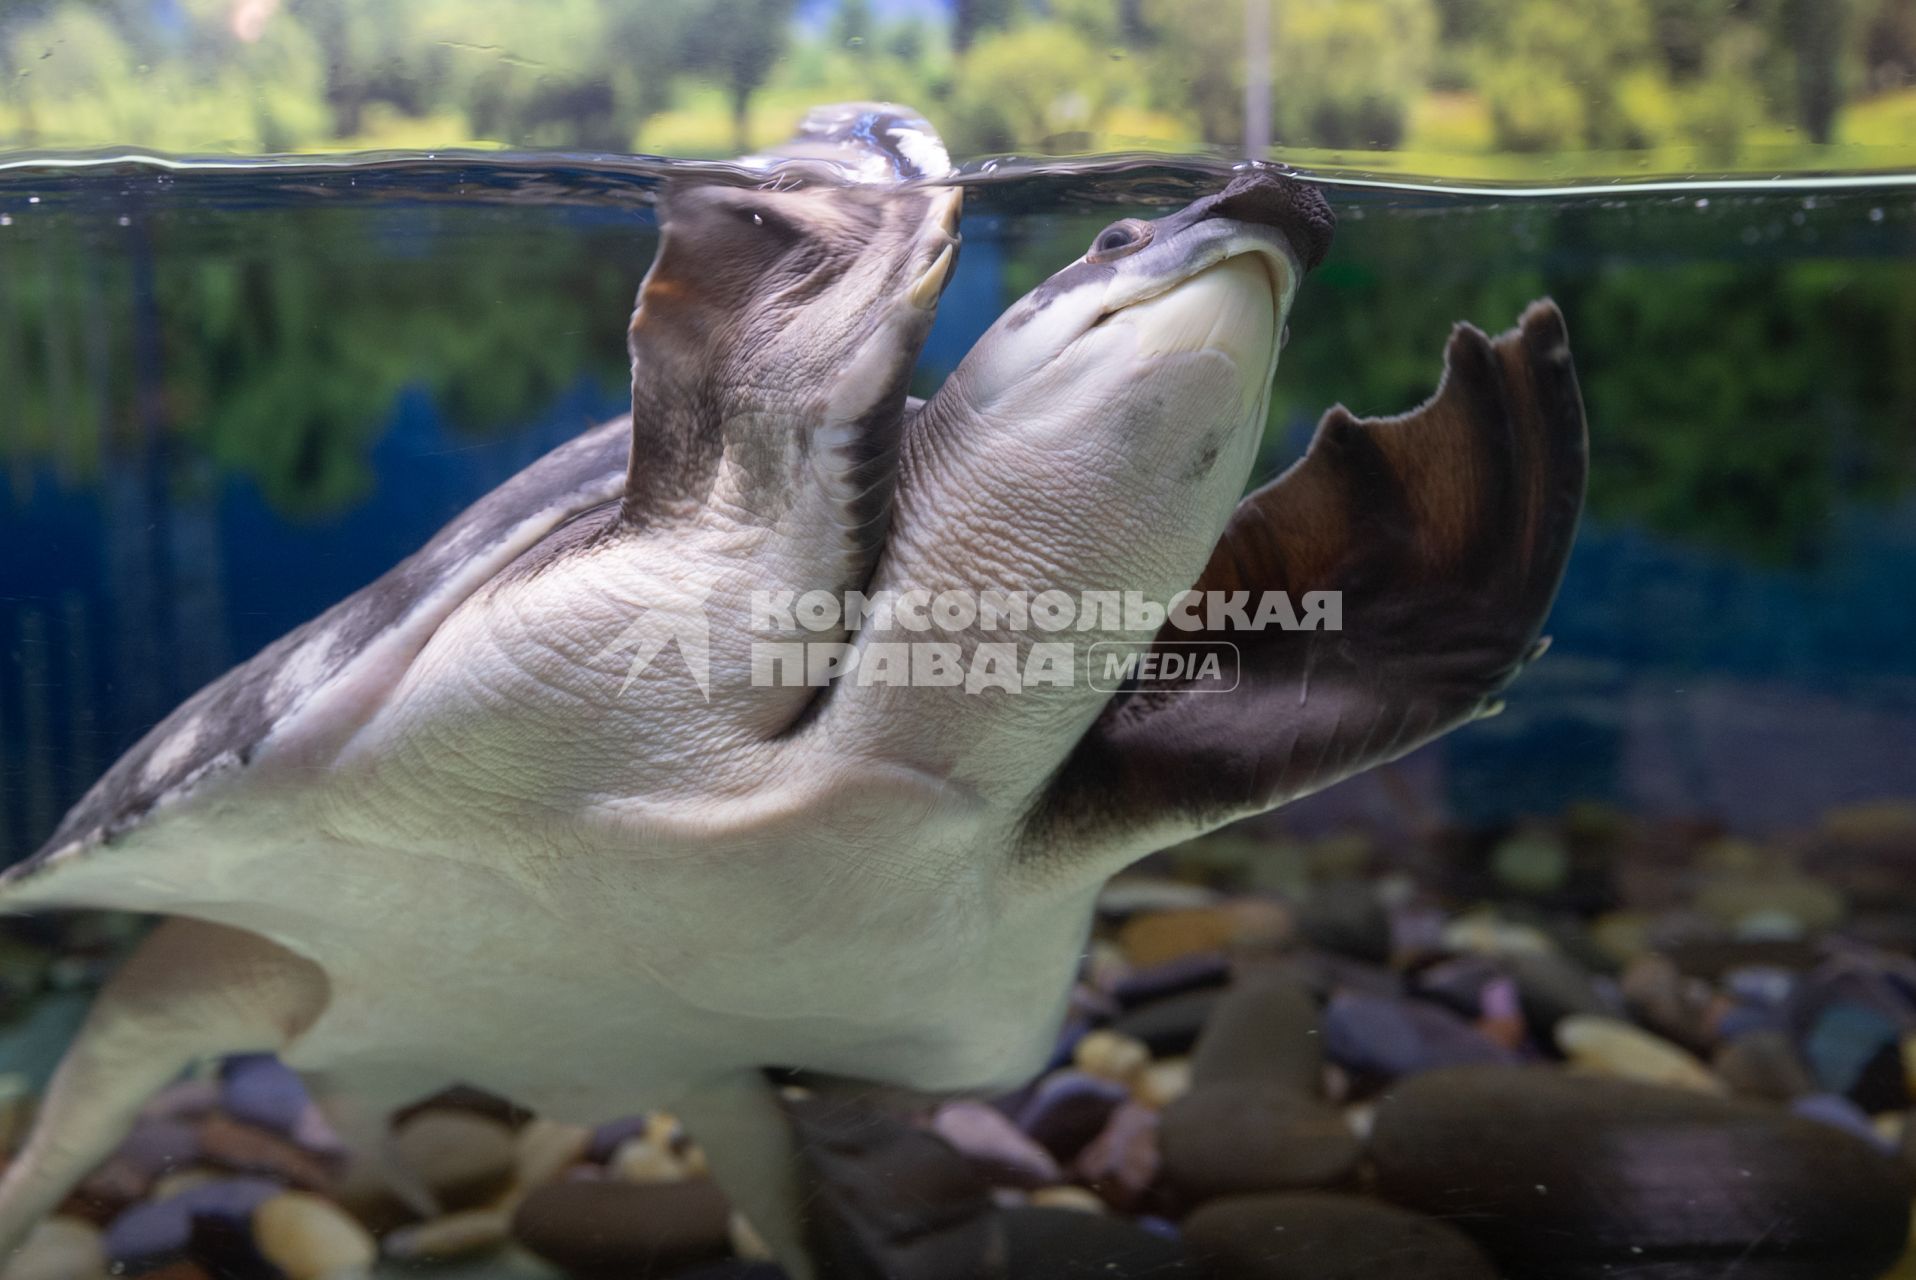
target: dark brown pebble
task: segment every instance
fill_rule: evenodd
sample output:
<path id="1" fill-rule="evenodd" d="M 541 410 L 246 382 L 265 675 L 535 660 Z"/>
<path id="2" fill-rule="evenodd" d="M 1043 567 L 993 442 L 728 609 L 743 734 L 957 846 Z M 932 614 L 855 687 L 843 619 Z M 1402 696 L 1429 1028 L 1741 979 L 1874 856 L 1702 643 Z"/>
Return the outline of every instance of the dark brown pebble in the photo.
<path id="1" fill-rule="evenodd" d="M 722 1191 L 708 1178 L 675 1183 L 637 1184 L 613 1181 L 550 1183 L 531 1191 L 514 1215 L 511 1234 L 529 1250 L 565 1270 L 583 1276 L 643 1280 L 670 1275 L 675 1270 L 722 1257 L 728 1253 L 729 1205 Z"/>
<path id="2" fill-rule="evenodd" d="M 1713 1057 L 1712 1069 L 1735 1092 L 1749 1097 L 1784 1103 L 1816 1091 L 1816 1086 L 1790 1038 L 1784 1032 L 1761 1028 L 1719 1045 Z"/>
<path id="3" fill-rule="evenodd" d="M 1221 996 L 1215 988 L 1187 992 L 1138 1006 L 1124 1013 L 1112 1023 L 1112 1029 L 1143 1042 L 1157 1058 L 1185 1054 L 1196 1041 Z"/>
<path id="4" fill-rule="evenodd" d="M 1300 935 L 1313 946 L 1358 961 L 1378 965 L 1388 964 L 1392 955 L 1391 917 L 1371 885 L 1362 881 L 1335 881 L 1316 888 L 1297 910 L 1296 921 Z"/>
<path id="5" fill-rule="evenodd" d="M 1737 1276 L 1815 1275 L 1824 1280 L 1871 1280 L 1897 1259 L 1908 1238 L 1911 1184 L 1892 1160 L 1850 1135 L 1755 1103 L 1544 1068 L 1464 1068 L 1430 1072 L 1400 1083 L 1377 1108 L 1369 1149 L 1380 1193 L 1398 1204 L 1451 1221 L 1474 1236 L 1515 1280 L 1613 1275 L 1718 1275 L 1735 1263 Z M 1658 1271 L 1679 1264 L 1695 1271 Z"/>
<path id="6" fill-rule="evenodd" d="M 1020 1110 L 1017 1120 L 1020 1127 L 1057 1159 L 1069 1162 L 1103 1129 L 1113 1111 L 1130 1096 L 1125 1085 L 1077 1071 L 1058 1071 L 1040 1081 Z"/>
<path id="7" fill-rule="evenodd" d="M 1072 1277 L 1096 1277 L 1100 1280 L 1159 1280 L 1164 1277 L 1213 1278 L 1192 1259 L 1183 1242 L 1161 1236 L 1118 1218 L 1068 1209 L 1026 1207 L 1002 1211 L 993 1222 L 1002 1239 L 1001 1262 L 987 1271 L 972 1273 L 982 1280 L 1065 1280 Z"/>
<path id="8" fill-rule="evenodd" d="M 278 1178 L 299 1189 L 326 1192 L 334 1183 L 333 1171 L 326 1163 L 275 1133 L 236 1121 L 216 1112 L 202 1122 L 197 1130 L 202 1160 L 239 1173 L 267 1175 Z"/>
<path id="9" fill-rule="evenodd" d="M 1191 1204 L 1226 1195 L 1330 1187 L 1348 1179 L 1360 1156 L 1360 1144 L 1338 1110 L 1285 1089 L 1264 1085 L 1232 1083 L 1197 1089 L 1167 1106 L 1160 1121 L 1159 1142 L 1166 1181 Z"/>
<path id="10" fill-rule="evenodd" d="M 1215 1083 L 1256 1082 L 1308 1097 L 1317 1097 L 1323 1081 L 1323 1055 L 1316 1002 L 1291 973 L 1251 970 L 1219 1000 L 1206 1023 L 1192 1057 L 1192 1081 L 1196 1089 Z"/>
<path id="11" fill-rule="evenodd" d="M 1184 1238 L 1193 1256 L 1214 1275 L 1236 1280 L 1498 1280 L 1496 1269 L 1469 1237 L 1434 1219 L 1352 1195 L 1296 1193 L 1230 1198 L 1211 1202 L 1183 1221 Z"/>

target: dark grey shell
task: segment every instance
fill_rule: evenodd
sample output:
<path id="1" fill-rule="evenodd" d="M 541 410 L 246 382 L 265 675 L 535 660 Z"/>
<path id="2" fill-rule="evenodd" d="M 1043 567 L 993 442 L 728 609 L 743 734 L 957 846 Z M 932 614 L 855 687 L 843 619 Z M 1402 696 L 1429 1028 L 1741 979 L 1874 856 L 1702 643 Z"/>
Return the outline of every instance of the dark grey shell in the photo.
<path id="1" fill-rule="evenodd" d="M 83 796 L 41 850 L 0 876 L 0 889 L 32 876 L 65 850 L 111 842 L 180 797 L 249 765 L 268 736 L 297 717 L 312 695 L 348 669 L 376 640 L 421 621 L 419 644 L 431 635 L 429 613 L 442 618 L 470 593 L 453 587 L 459 581 L 482 583 L 572 518 L 618 499 L 624 488 L 630 440 L 630 421 L 620 417 L 560 446 L 463 511 L 421 548 L 372 583 L 286 635 L 195 694 L 140 740 Z"/>

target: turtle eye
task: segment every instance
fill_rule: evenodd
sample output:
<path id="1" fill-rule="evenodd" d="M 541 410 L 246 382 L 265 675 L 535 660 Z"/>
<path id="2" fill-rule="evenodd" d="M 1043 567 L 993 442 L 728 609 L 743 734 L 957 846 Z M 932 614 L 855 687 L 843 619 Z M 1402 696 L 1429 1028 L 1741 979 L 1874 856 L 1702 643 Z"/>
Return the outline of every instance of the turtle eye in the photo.
<path id="1" fill-rule="evenodd" d="M 1132 217 L 1111 224 L 1098 234 L 1086 256 L 1087 261 L 1097 263 L 1110 261 L 1140 249 L 1152 239 L 1152 224 Z"/>

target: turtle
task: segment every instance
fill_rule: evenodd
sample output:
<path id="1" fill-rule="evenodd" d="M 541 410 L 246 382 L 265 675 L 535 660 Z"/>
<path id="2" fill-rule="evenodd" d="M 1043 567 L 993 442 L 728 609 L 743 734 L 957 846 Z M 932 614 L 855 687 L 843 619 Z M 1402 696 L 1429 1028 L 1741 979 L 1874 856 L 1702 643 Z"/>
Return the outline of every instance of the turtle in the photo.
<path id="1" fill-rule="evenodd" d="M 1287 802 L 1494 711 L 1503 688 L 1534 659 L 1582 509 L 1585 425 L 1563 317 L 1543 300 L 1498 338 L 1458 325 L 1434 397 L 1395 419 L 1328 412 L 1300 460 L 1245 496 L 1298 284 L 1328 253 L 1334 220 L 1321 190 L 1293 176 L 1254 166 L 1166 217 L 1121 219 L 999 318 L 928 401 L 907 407 L 888 486 L 889 517 L 866 548 L 860 598 L 906 602 L 897 612 L 792 607 L 758 569 L 744 606 L 723 558 L 678 555 L 676 539 L 707 512 L 656 497 L 636 446 L 620 498 L 546 534 L 466 590 L 411 653 L 382 665 L 344 739 L 290 734 L 105 838 L 56 844 L 0 886 L 0 908 L 117 904 L 173 915 L 105 988 L 0 1196 L 0 1229 L 15 1231 L 106 1142 L 135 1100 L 193 1055 L 267 1048 L 310 1076 L 392 1106 L 459 1079 L 565 1120 L 669 1106 L 697 1137 L 721 1183 L 796 1277 L 815 1276 L 792 1141 L 774 1084 L 787 1073 L 935 1094 L 1020 1084 L 1046 1061 L 1105 878 L 1151 848 Z M 981 616 L 911 606 L 995 590 L 1182 601 L 1187 592 L 1337 596 L 1340 628 L 1239 626 L 1229 610 L 1192 630 L 1150 608 L 1098 610 L 1072 636 L 1064 671 L 1008 689 L 988 674 L 1004 659 L 1024 670 L 1056 631 L 995 632 Z M 873 679 L 900 619 L 914 644 L 985 679 Z M 698 627 L 673 626 L 679 661 L 628 626 L 664 599 L 675 624 L 699 617 L 711 632 L 710 697 L 694 691 Z M 1143 660 L 1191 643 L 1236 646 L 1230 681 Z M 215 834 L 273 848 L 209 877 L 193 853 Z M 108 1123 L 70 1099 L 93 1084 L 125 1106 Z M 1095 679 L 1095 649 L 1129 663 L 1115 688 Z M 113 825 L 101 805 L 82 802 L 81 831 Z M 721 714 L 762 696 L 777 715 Z M 270 777 L 298 802 L 259 803 Z"/>
<path id="2" fill-rule="evenodd" d="M 192 905 L 245 871 L 234 866 L 279 843 L 258 833 L 180 841 L 181 834 L 232 805 L 263 810 L 348 741 L 463 607 L 537 577 L 552 560 L 630 537 L 665 545 L 647 613 L 615 638 L 628 650 L 673 635 L 679 571 L 702 562 L 719 567 L 700 594 L 747 582 L 836 589 L 862 581 L 883 539 L 909 379 L 955 261 L 960 190 L 926 183 L 951 171 L 941 139 L 921 115 L 891 103 L 854 103 L 814 109 L 786 145 L 725 168 L 671 179 L 660 196 L 660 246 L 641 286 L 629 331 L 633 410 L 558 447 L 464 511 L 390 572 L 197 693 L 128 751 L 76 805 L 39 852 L 6 872 L 0 912 L 40 903 L 158 907 L 172 901 L 182 917 L 221 919 L 223 909 Z M 113 1035 L 115 998 L 106 998 L 52 1093 L 42 1143 L 17 1159 L 0 1189 L 0 1245 L 114 1141 L 147 1088 L 183 1064 L 155 1059 L 136 1074 L 99 1082 L 86 1046 Z M 697 704 L 713 734 L 774 735 L 803 705 L 789 690 L 668 686 L 657 692 Z M 159 929 L 152 955 L 216 954 L 231 932 Z M 98 856 L 144 869 L 99 896 L 80 886 Z M 368 1151 L 384 1107 L 346 1111 L 340 1098 L 329 1109 Z M 311 997 L 324 980 L 276 954 L 257 962 Z M 686 648 L 683 659 L 700 677 L 713 654 Z M 661 734 L 661 757 L 679 749 Z M 135 964 L 122 989 L 137 989 Z"/>

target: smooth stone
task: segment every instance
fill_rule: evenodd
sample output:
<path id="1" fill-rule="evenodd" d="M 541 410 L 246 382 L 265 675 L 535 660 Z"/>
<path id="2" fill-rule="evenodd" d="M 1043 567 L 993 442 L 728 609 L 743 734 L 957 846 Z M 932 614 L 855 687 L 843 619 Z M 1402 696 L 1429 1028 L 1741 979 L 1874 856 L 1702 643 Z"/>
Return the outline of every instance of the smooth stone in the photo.
<path id="1" fill-rule="evenodd" d="M 113 1159 L 127 1164 L 145 1178 L 152 1179 L 174 1170 L 188 1166 L 200 1157 L 202 1150 L 199 1125 L 180 1119 L 140 1119 L 114 1153 Z"/>
<path id="2" fill-rule="evenodd" d="M 1158 913 L 1175 910 L 1204 909 L 1217 905 L 1220 896 L 1215 890 L 1185 881 L 1142 875 L 1121 875 L 1108 882 L 1098 893 L 1096 907 L 1098 914 L 1110 919 L 1122 919 L 1142 913 Z"/>
<path id="3" fill-rule="evenodd" d="M 1295 1193 L 1227 1198 L 1209 1203 L 1184 1219 L 1183 1234 L 1192 1255 L 1218 1277 L 1241 1280 L 1498 1280 L 1497 1270 L 1468 1236 L 1433 1218 L 1349 1195 Z"/>
<path id="4" fill-rule="evenodd" d="M 364 1227 L 333 1202 L 305 1192 L 289 1192 L 260 1204 L 253 1217 L 253 1238 L 262 1255 L 286 1274 L 287 1280 L 326 1280 L 369 1268 L 378 1257 L 378 1245 Z"/>
<path id="5" fill-rule="evenodd" d="M 529 1193 L 511 1220 L 512 1235 L 529 1250 L 570 1272 L 588 1276 L 619 1277 L 623 1280 L 670 1275 L 674 1270 L 723 1257 L 729 1248 L 729 1203 L 715 1183 L 705 1179 L 669 1184 L 639 1185 L 615 1181 L 550 1183 Z"/>
<path id="6" fill-rule="evenodd" d="M 497 1249 L 510 1238 L 514 1206 L 492 1206 L 453 1212 L 391 1230 L 382 1239 L 384 1254 L 394 1258 L 435 1260 L 465 1256 Z"/>
<path id="7" fill-rule="evenodd" d="M 1129 1085 L 1150 1062 L 1152 1055 L 1148 1046 L 1136 1038 L 1111 1029 L 1091 1030 L 1078 1040 L 1073 1050 L 1073 1059 L 1076 1066 L 1086 1073 Z"/>
<path id="8" fill-rule="evenodd" d="M 1107 1203 L 1126 1212 L 1136 1209 L 1158 1176 L 1161 1166 L 1159 1147 L 1160 1112 L 1136 1101 L 1119 1106 L 1104 1129 L 1078 1156 L 1072 1165 L 1077 1177 Z"/>
<path id="9" fill-rule="evenodd" d="M 1363 962 L 1381 965 L 1389 963 L 1393 952 L 1393 937 L 1390 913 L 1369 882 L 1356 880 L 1330 882 L 1316 888 L 1297 909 L 1297 930 L 1304 939 L 1317 948 Z"/>
<path id="10" fill-rule="evenodd" d="M 105 1231 L 104 1249 L 114 1264 L 130 1267 L 158 1263 L 180 1255 L 202 1238 L 210 1235 L 219 1254 L 252 1257 L 250 1223 L 257 1207 L 285 1191 L 280 1184 L 261 1178 L 227 1178 L 190 1187 L 166 1199 L 135 1205 L 117 1216 Z"/>
<path id="11" fill-rule="evenodd" d="M 1294 933 L 1291 914 L 1282 904 L 1266 899 L 1238 898 L 1209 907 L 1180 909 L 1137 915 L 1119 929 L 1118 940 L 1132 966 L 1147 968 L 1193 954 L 1278 950 L 1289 943 Z"/>
<path id="12" fill-rule="evenodd" d="M 999 1210 L 993 1223 L 1002 1243 L 1002 1266 L 973 1273 L 981 1280 L 1065 1280 L 1069 1277 L 1098 1277 L 1102 1280 L 1159 1280 L 1166 1277 L 1209 1278 L 1190 1257 L 1184 1244 L 1115 1217 L 1067 1209 L 1034 1207 Z"/>
<path id="13" fill-rule="evenodd" d="M 0 1280 L 107 1280 L 108 1264 L 101 1231 L 90 1222 L 70 1216 L 55 1216 L 38 1222 L 14 1254 L 0 1265 Z"/>
<path id="14" fill-rule="evenodd" d="M 1153 1062 L 1139 1077 L 1133 1086 L 1133 1096 L 1149 1107 L 1161 1109 L 1190 1091 L 1192 1082 L 1190 1060 L 1186 1058 L 1172 1058 Z"/>
<path id="15" fill-rule="evenodd" d="M 1869 1115 L 1848 1098 L 1831 1094 L 1809 1094 L 1793 1100 L 1788 1106 L 1792 1114 L 1837 1128 L 1875 1146 L 1886 1154 L 1894 1152 L 1897 1143 L 1887 1140 L 1878 1132 Z"/>
<path id="16" fill-rule="evenodd" d="M 1570 856 L 1561 838 L 1552 831 L 1532 829 L 1518 832 L 1500 842 L 1491 854 L 1491 872 L 1500 883 L 1519 894 L 1532 895 L 1548 894 L 1562 887 L 1569 876 Z"/>
<path id="17" fill-rule="evenodd" d="M 1636 958 L 1618 979 L 1627 1007 L 1645 1027 L 1692 1052 L 1706 1051 L 1711 1039 L 1707 1026 L 1709 1008 L 1714 994 L 1709 984 L 1683 974 L 1671 960 L 1655 952 Z"/>
<path id="18" fill-rule="evenodd" d="M 670 1149 L 655 1142 L 650 1134 L 626 1140 L 606 1163 L 606 1170 L 611 1176 L 633 1183 L 661 1183 L 682 1181 L 691 1175 L 686 1162 Z"/>
<path id="19" fill-rule="evenodd" d="M 994 1107 L 978 1102 L 961 1101 L 947 1104 L 934 1113 L 932 1129 L 966 1157 L 992 1185 L 1008 1185 L 1028 1189 L 1058 1183 L 1063 1175 L 1053 1156 Z"/>
<path id="20" fill-rule="evenodd" d="M 521 1189 L 533 1187 L 558 1177 L 566 1168 L 586 1159 L 594 1138 L 594 1131 L 584 1126 L 535 1117 L 522 1126 L 516 1135 L 513 1182 Z"/>
<path id="21" fill-rule="evenodd" d="M 1476 1028 L 1441 1006 L 1425 1001 L 1341 992 L 1333 996 L 1322 1015 L 1325 1056 L 1358 1075 L 1390 1079 L 1447 1066 L 1515 1062 L 1511 1052 L 1482 1035 Z"/>
<path id="22" fill-rule="evenodd" d="M 1144 1043 L 1154 1056 L 1161 1057 L 1187 1053 L 1195 1043 L 1220 999 L 1220 992 L 1215 989 L 1198 989 L 1134 1007 L 1113 1022 L 1112 1029 Z"/>
<path id="23" fill-rule="evenodd" d="M 1471 1234 L 1513 1278 L 1616 1276 L 1776 1276 L 1792 1266 L 1803 1279 L 1862 1280 L 1876 1276 L 1900 1255 L 1909 1234 L 1910 1184 L 1892 1160 L 1846 1133 L 1759 1104 L 1693 1091 L 1537 1067 L 1512 1070 L 1460 1068 L 1421 1075 L 1399 1084 L 1378 1108 L 1368 1150 L 1380 1193 L 1395 1203 L 1448 1221 Z"/>
<path id="24" fill-rule="evenodd" d="M 1228 1195 L 1325 1187 L 1340 1183 L 1352 1173 L 1361 1153 L 1359 1142 L 1339 1112 L 1325 1104 L 1296 1096 L 1295 1092 L 1265 1084 L 1228 1083 L 1197 1088 L 1162 1111 L 1159 1127 L 1159 1145 L 1166 1182 L 1192 1202 Z"/>
<path id="25" fill-rule="evenodd" d="M 1557 952 L 1517 952 L 1502 958 L 1501 965 L 1515 981 L 1525 1021 L 1532 1036 L 1546 1045 L 1552 1041 L 1556 1024 L 1567 1017 L 1582 1014 L 1613 1015 L 1618 1011 L 1603 995 L 1592 972 L 1570 956 Z"/>
<path id="26" fill-rule="evenodd" d="M 391 1141 L 393 1155 L 431 1191 L 443 1210 L 452 1211 L 480 1206 L 501 1194 L 513 1181 L 517 1149 L 514 1130 L 488 1115 L 459 1109 L 438 1109 L 415 1114 L 395 1130 Z"/>
<path id="27" fill-rule="evenodd" d="M 1812 1021 L 1802 1041 L 1804 1055 L 1820 1086 L 1830 1092 L 1848 1095 L 1874 1110 L 1896 1109 L 1910 1101 L 1900 1062 L 1900 1042 L 1905 1030 L 1897 1021 L 1875 1008 L 1860 1004 L 1844 1002 L 1825 1006 Z"/>
<path id="28" fill-rule="evenodd" d="M 1680 1047 L 1621 1020 L 1598 1016 L 1578 1015 L 1563 1020 L 1556 1028 L 1556 1046 L 1571 1062 L 1604 1075 L 1650 1084 L 1684 1088 L 1705 1092 L 1723 1092 L 1724 1084 L 1701 1062 Z"/>
<path id="29" fill-rule="evenodd" d="M 1548 934 L 1533 925 L 1502 919 L 1493 915 L 1480 913 L 1452 920 L 1443 930 L 1442 945 L 1449 951 L 1494 956 L 1506 956 L 1514 954 L 1550 954 L 1558 949 Z"/>
<path id="30" fill-rule="evenodd" d="M 977 1275 L 989 1249 L 990 1192 L 976 1168 L 943 1139 L 882 1111 L 860 1108 L 850 1102 L 811 1098 L 784 1102 L 797 1136 L 800 1169 L 809 1182 L 808 1195 L 822 1276 L 884 1276 L 910 1280 Z"/>
<path id="31" fill-rule="evenodd" d="M 532 1113 L 510 1100 L 477 1088 L 463 1084 L 450 1087 L 396 1112 L 391 1118 L 391 1127 L 396 1130 L 417 1116 L 430 1111 L 463 1111 L 493 1119 L 516 1130 L 532 1118 Z"/>
<path id="32" fill-rule="evenodd" d="M 241 1174 L 257 1174 L 280 1179 L 301 1189 L 325 1191 L 330 1189 L 334 1181 L 333 1169 L 324 1161 L 274 1132 L 245 1124 L 217 1112 L 200 1122 L 197 1134 L 201 1158 L 207 1162 Z"/>
<path id="33" fill-rule="evenodd" d="M 1108 1209 L 1105 1200 L 1088 1188 L 1071 1184 L 1062 1184 L 1033 1190 L 1027 1197 L 1025 1202 L 1034 1207 L 1067 1210 L 1072 1212 L 1095 1215 L 1106 1213 Z"/>
<path id="34" fill-rule="evenodd" d="M 789 1274 L 775 1263 L 737 1258 L 732 1258 L 676 1273 L 671 1280 L 789 1280 Z"/>
<path id="35" fill-rule="evenodd" d="M 1077 1071 L 1065 1070 L 1052 1073 L 1040 1081 L 1019 1112 L 1017 1119 L 1019 1127 L 1060 1161 L 1070 1161 L 1103 1129 L 1113 1111 L 1130 1096 L 1125 1085 Z"/>
<path id="36" fill-rule="evenodd" d="M 1485 956 L 1465 955 L 1442 959 L 1417 970 L 1407 978 L 1409 989 L 1417 997 L 1441 1005 L 1465 1020 L 1475 1020 L 1482 1012 L 1483 995 L 1486 989 L 1507 976 L 1507 966 L 1499 961 Z"/>
<path id="37" fill-rule="evenodd" d="M 1733 875 L 1708 881 L 1695 896 L 1697 909 L 1716 919 L 1733 926 L 1755 917 L 1783 917 L 1796 923 L 1804 933 L 1820 933 L 1837 926 L 1848 910 L 1841 894 L 1825 882 L 1805 876 L 1764 876 Z"/>
<path id="38" fill-rule="evenodd" d="M 1718 1047 L 1712 1063 L 1715 1074 L 1735 1093 L 1780 1103 L 1814 1092 L 1817 1087 L 1788 1036 L 1779 1030 L 1761 1029 L 1730 1039 Z"/>
<path id="39" fill-rule="evenodd" d="M 1258 1082 L 1313 1098 L 1321 1092 L 1324 1054 L 1316 1001 L 1290 972 L 1261 972 L 1252 970 L 1222 996 L 1213 1009 L 1190 1057 L 1193 1087 L 1229 1082 Z"/>
<path id="40" fill-rule="evenodd" d="M 1823 953 L 1816 943 L 1799 939 L 1719 939 L 1691 938 L 1668 943 L 1658 949 L 1686 974 L 1712 981 L 1720 979 L 1733 970 L 1744 968 L 1763 968 L 1795 973 L 1811 970 L 1819 964 Z"/>
<path id="41" fill-rule="evenodd" d="M 643 1136 L 648 1130 L 648 1118 L 643 1115 L 633 1115 L 602 1124 L 592 1130 L 584 1158 L 597 1163 L 605 1163 L 627 1139 Z"/>
<path id="42" fill-rule="evenodd" d="M 289 1136 L 293 1134 L 311 1100 L 307 1090 L 298 1075 L 272 1055 L 260 1054 L 228 1058 L 220 1065 L 221 1107 L 236 1119 Z"/>
<path id="43" fill-rule="evenodd" d="M 1230 982 L 1232 970 L 1228 960 L 1219 954 L 1207 952 L 1178 957 L 1147 968 L 1134 969 L 1112 984 L 1111 994 L 1122 1008 L 1128 1009 L 1150 1002 L 1190 992 L 1222 987 Z"/>

